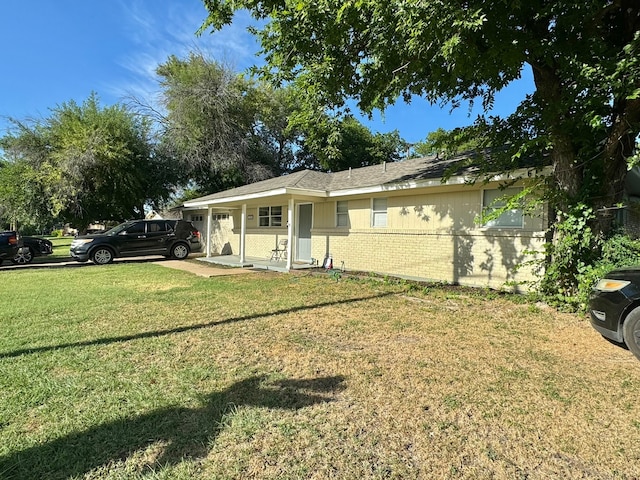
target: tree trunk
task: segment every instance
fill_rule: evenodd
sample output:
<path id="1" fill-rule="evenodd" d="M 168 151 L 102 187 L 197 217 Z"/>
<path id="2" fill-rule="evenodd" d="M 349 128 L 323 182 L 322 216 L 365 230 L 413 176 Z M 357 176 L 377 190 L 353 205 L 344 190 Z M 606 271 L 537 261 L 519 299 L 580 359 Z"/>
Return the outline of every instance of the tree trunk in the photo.
<path id="1" fill-rule="evenodd" d="M 602 153 L 603 171 L 603 177 L 601 182 L 600 197 L 593 199 L 593 205 L 598 213 L 596 227 L 599 233 L 604 235 L 608 234 L 613 226 L 615 207 L 624 200 L 626 178 L 628 170 L 628 159 L 634 154 L 636 138 L 631 133 L 630 125 L 636 124 L 640 119 L 640 99 L 622 99 L 614 104 L 612 126 Z"/>
<path id="2" fill-rule="evenodd" d="M 556 66 L 539 63 L 532 63 L 533 76 L 536 87 L 536 93 L 540 100 L 540 107 L 543 111 L 542 115 L 549 127 L 548 135 L 553 145 L 551 152 L 553 196 L 551 199 L 552 209 L 555 213 L 555 222 L 559 222 L 566 218 L 569 208 L 574 202 L 580 193 L 583 177 L 583 167 L 581 163 L 577 162 L 575 149 L 571 136 L 566 134 L 562 124 L 562 118 L 568 118 L 569 112 L 562 111 L 562 82 L 556 71 Z"/>

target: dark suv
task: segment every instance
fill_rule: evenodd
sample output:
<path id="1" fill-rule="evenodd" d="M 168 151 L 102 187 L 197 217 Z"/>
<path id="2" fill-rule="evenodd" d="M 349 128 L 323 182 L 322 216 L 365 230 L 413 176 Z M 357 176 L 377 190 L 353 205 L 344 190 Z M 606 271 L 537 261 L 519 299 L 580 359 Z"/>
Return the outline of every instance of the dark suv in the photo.
<path id="1" fill-rule="evenodd" d="M 96 264 L 108 264 L 118 257 L 149 255 L 161 255 L 178 259 L 184 259 L 192 252 L 198 252 L 202 249 L 202 245 L 199 232 L 190 222 L 182 220 L 133 220 L 121 224 L 103 233 L 79 236 L 72 241 L 70 251 L 71 257 L 78 261 L 83 262 L 90 259 Z"/>

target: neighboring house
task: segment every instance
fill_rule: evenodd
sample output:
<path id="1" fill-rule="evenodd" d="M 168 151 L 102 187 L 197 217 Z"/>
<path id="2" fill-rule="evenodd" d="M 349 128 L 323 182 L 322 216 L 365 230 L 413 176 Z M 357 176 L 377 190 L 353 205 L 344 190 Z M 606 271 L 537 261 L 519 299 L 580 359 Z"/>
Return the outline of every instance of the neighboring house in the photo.
<path id="1" fill-rule="evenodd" d="M 524 281 L 532 279 L 531 268 L 517 268 L 532 258 L 528 251 L 540 251 L 545 240 L 546 214 L 527 216 L 520 210 L 506 211 L 498 219 L 481 222 L 483 208 L 510 191 L 499 191 L 500 182 L 508 179 L 498 176 L 490 183 L 469 185 L 471 170 L 463 170 L 443 181 L 444 172 L 455 161 L 429 157 L 384 164 L 332 173 L 305 170 L 184 202 L 183 216 L 197 225 L 207 240 L 206 257 L 234 254 L 240 264 L 247 264 L 250 258 L 267 259 L 280 240 L 287 239 L 289 247 L 286 268 L 291 269 L 297 263 L 323 262 L 326 257 L 331 256 L 334 268 L 381 273 L 406 278 L 503 289 L 506 281 Z"/>

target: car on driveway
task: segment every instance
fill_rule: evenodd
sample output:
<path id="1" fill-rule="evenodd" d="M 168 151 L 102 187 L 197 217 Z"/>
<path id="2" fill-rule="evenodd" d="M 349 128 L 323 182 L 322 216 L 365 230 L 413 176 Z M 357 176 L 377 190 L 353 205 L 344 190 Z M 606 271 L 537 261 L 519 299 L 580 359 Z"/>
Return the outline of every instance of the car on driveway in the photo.
<path id="1" fill-rule="evenodd" d="M 118 257 L 125 257 L 151 255 L 161 255 L 177 259 L 185 259 L 190 253 L 201 251 L 202 247 L 200 232 L 194 227 L 192 223 L 184 220 L 133 220 L 121 224 L 103 233 L 78 236 L 71 242 L 70 253 L 71 257 L 78 261 L 83 262 L 90 260 L 96 264 L 108 264 Z"/>
<path id="2" fill-rule="evenodd" d="M 629 267 L 614 270 L 609 273 L 595 285 L 590 296 L 589 303 L 590 322 L 595 329 L 606 338 L 618 343 L 624 343 L 635 356 L 640 360 L 640 267 Z"/>
<path id="3" fill-rule="evenodd" d="M 19 248 L 19 237 L 16 231 L 4 231 L 0 233 L 0 265 L 5 260 L 13 258 L 17 253 Z"/>
<path id="4" fill-rule="evenodd" d="M 44 238 L 28 236 L 21 236 L 19 240 L 20 245 L 18 251 L 12 259 L 12 262 L 16 264 L 27 264 L 31 262 L 34 257 L 48 255 L 53 253 L 53 246 L 52 242 Z"/>

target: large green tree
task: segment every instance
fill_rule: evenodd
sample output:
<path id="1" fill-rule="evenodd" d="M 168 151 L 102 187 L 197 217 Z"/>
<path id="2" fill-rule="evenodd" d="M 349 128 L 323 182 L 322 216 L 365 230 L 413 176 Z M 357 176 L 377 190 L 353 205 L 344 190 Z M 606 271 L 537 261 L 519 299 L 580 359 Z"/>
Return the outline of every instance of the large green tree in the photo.
<path id="1" fill-rule="evenodd" d="M 549 153 L 553 161 L 555 186 L 571 201 L 581 195 L 594 170 L 598 170 L 602 188 L 597 192 L 600 204 L 612 204 L 620 199 L 621 185 L 640 125 L 640 60 L 639 51 L 640 6 L 636 0 L 582 1 L 537 0 L 526 2 L 496 2 L 487 0 L 439 1 L 371 0 L 367 1 L 311 0 L 284 1 L 276 0 L 204 0 L 210 15 L 202 26 L 217 28 L 231 21 L 234 9 L 247 8 L 258 18 L 268 20 L 263 29 L 258 31 L 267 64 L 261 71 L 276 80 L 299 82 L 316 95 L 316 100 L 330 108 L 341 108 L 349 98 L 355 98 L 362 109 L 367 112 L 419 94 L 434 102 L 480 101 L 487 107 L 493 105 L 495 94 L 512 81 L 519 78 L 523 68 L 532 68 L 536 89 L 508 119 L 479 119 L 477 125 L 499 133 L 508 128 L 517 131 L 518 152 Z"/>
<path id="2" fill-rule="evenodd" d="M 315 131 L 310 134 L 314 139 L 312 148 L 319 163 L 319 169 L 333 171 L 345 170 L 349 168 L 357 168 L 387 162 L 398 161 L 405 153 L 406 144 L 401 138 L 397 131 L 389 133 L 374 133 L 352 116 L 348 115 L 344 118 L 338 119 L 329 119 L 325 125 L 325 136 L 321 135 L 322 130 L 318 131 L 318 127 L 313 127 Z M 331 127 L 335 128 L 336 136 L 332 138 Z"/>
<path id="3" fill-rule="evenodd" d="M 487 112 L 493 106 L 496 93 L 521 76 L 524 69 L 531 69 L 536 90 L 505 118 L 481 115 L 469 130 L 470 137 L 459 136 L 461 140 L 480 139 L 479 146 L 500 146 L 489 159 L 483 160 L 481 173 L 515 170 L 526 159 L 540 169 L 545 161 L 552 167 L 547 190 L 557 225 L 572 217 L 574 211 L 593 212 L 617 205 L 623 198 L 625 175 L 634 158 L 634 145 L 640 129 L 640 3 L 636 0 L 551 0 L 509 1 L 479 0 L 203 0 L 209 12 L 201 31 L 231 23 L 235 9 L 249 9 L 263 26 L 254 30 L 261 41 L 266 64 L 261 73 L 277 82 L 295 82 L 315 103 L 333 111 L 342 111 L 352 98 L 364 112 L 383 108 L 401 99 L 408 101 L 419 95 L 433 102 L 480 102 Z M 598 236 L 606 234 L 612 226 L 608 216 L 594 216 L 586 225 Z M 555 242 L 561 241 L 562 229 L 557 232 Z"/>
<path id="4" fill-rule="evenodd" d="M 37 170 L 31 167 L 25 162 L 13 162 L 5 160 L 0 160 L 0 229 L 8 227 L 13 229 L 19 227 L 24 231 L 42 231 L 52 227 L 56 219 L 48 202 L 43 180 L 46 175 L 42 170 Z"/>
<path id="5" fill-rule="evenodd" d="M 42 213 L 46 206 L 51 217 L 58 217 L 83 229 L 91 222 L 101 220 L 120 220 L 144 216 L 144 205 L 156 206 L 168 200 L 174 181 L 171 163 L 156 153 L 150 138 L 150 124 L 120 105 L 101 107 L 97 95 L 93 94 L 80 105 L 72 101 L 53 108 L 49 117 L 28 123 L 12 120 L 13 130 L 0 140 L 5 157 L 7 175 L 0 176 L 0 181 L 20 181 L 19 188 L 0 187 L 0 194 L 20 194 L 20 210 L 16 207 L 13 212 L 27 218 Z"/>
<path id="6" fill-rule="evenodd" d="M 181 170 L 183 183 L 195 186 L 197 191 L 208 193 L 267 178 L 279 173 L 282 165 L 288 162 L 290 140 L 286 133 L 286 116 L 289 108 L 288 99 L 283 95 L 270 95 L 260 87 L 216 61 L 211 60 L 199 53 L 191 53 L 185 60 L 171 55 L 165 63 L 157 67 L 162 93 L 162 100 L 165 113 L 160 117 L 162 146 L 167 155 L 172 157 Z"/>
<path id="7" fill-rule="evenodd" d="M 374 134 L 353 117 L 337 118 L 321 108 L 312 108 L 300 100 L 308 98 L 308 93 L 299 90 L 295 84 L 274 86 L 264 82 L 254 81 L 199 53 L 192 53 L 186 58 L 171 57 L 156 70 L 159 76 L 165 113 L 156 117 L 162 126 L 161 132 L 162 146 L 167 155 L 174 158 L 183 175 L 183 184 L 191 186 L 190 195 L 204 194 L 305 168 L 332 170 L 363 166 L 397 159 L 404 144 L 397 133 Z"/>

